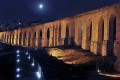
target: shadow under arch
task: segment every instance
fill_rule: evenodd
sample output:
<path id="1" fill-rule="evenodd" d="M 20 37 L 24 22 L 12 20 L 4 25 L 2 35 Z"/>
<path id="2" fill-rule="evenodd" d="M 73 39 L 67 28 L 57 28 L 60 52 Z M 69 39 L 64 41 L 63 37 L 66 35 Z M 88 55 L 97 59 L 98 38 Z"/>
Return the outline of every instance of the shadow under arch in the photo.
<path id="1" fill-rule="evenodd" d="M 103 17 L 100 17 L 99 21 L 98 22 L 98 45 L 97 52 L 98 50 L 97 55 L 102 55 L 102 44 L 104 40 L 104 21 Z"/>
<path id="2" fill-rule="evenodd" d="M 107 55 L 113 56 L 114 54 L 113 49 L 114 51 L 114 43 L 116 39 L 116 16 L 115 15 L 111 15 L 109 21 L 109 34 L 108 47 L 107 45 L 108 51 L 107 52 L 108 54 Z"/>

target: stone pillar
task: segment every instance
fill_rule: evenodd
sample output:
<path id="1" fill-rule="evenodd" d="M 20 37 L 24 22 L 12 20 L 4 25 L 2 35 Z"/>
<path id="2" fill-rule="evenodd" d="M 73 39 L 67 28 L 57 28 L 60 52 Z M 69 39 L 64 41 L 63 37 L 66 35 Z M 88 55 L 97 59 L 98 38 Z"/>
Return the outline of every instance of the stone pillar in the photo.
<path id="1" fill-rule="evenodd" d="M 102 56 L 107 56 L 108 52 L 108 40 L 104 40 L 102 44 Z"/>

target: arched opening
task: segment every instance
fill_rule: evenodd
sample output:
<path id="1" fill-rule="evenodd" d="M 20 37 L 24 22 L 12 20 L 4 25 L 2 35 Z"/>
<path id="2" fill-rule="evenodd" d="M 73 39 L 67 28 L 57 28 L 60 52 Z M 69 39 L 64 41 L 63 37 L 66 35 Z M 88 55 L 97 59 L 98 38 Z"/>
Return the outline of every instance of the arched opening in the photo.
<path id="1" fill-rule="evenodd" d="M 42 40 L 42 31 L 40 31 L 40 37 Z"/>
<path id="2" fill-rule="evenodd" d="M 64 46 L 67 47 L 68 45 L 69 33 L 69 27 L 67 23 L 66 30 L 66 35 L 64 43 Z"/>
<path id="3" fill-rule="evenodd" d="M 89 39 L 91 42 L 92 38 L 92 21 L 90 24 L 90 35 Z"/>
<path id="4" fill-rule="evenodd" d="M 87 27 L 87 42 L 86 47 L 87 45 L 87 50 L 90 50 L 92 38 L 92 21 L 90 20 Z"/>
<path id="5" fill-rule="evenodd" d="M 21 45 L 22 41 L 21 43 L 22 39 L 22 33 L 20 33 L 19 41 L 19 45 Z"/>
<path id="6" fill-rule="evenodd" d="M 47 34 L 47 39 L 51 38 L 50 37 L 50 32 L 48 27 Z"/>
<path id="7" fill-rule="evenodd" d="M 59 43 L 59 47 L 61 44 L 61 24 L 59 27 L 59 33 L 58 37 L 59 35 L 59 41 L 58 39 Z"/>
<path id="8" fill-rule="evenodd" d="M 58 37 L 57 39 L 58 33 L 58 28 L 57 27 L 55 28 L 54 26 L 54 46 L 57 46 Z"/>
<path id="9" fill-rule="evenodd" d="M 41 48 L 42 46 L 42 30 L 40 30 L 40 43 L 39 44 Z"/>
<path id="10" fill-rule="evenodd" d="M 111 16 L 109 22 L 109 40 L 108 45 L 109 43 L 108 50 L 108 55 L 114 55 L 113 51 L 114 49 L 114 43 L 116 39 L 116 17 L 115 16 Z"/>
<path id="11" fill-rule="evenodd" d="M 79 31 L 80 31 L 79 34 L 79 39 L 78 37 L 79 41 L 78 43 L 79 43 L 78 47 L 79 45 L 81 48 L 82 40 L 83 32 L 83 28 L 81 24 Z"/>
<path id="12" fill-rule="evenodd" d="M 8 44 L 9 35 L 7 35 L 7 42 Z"/>
<path id="13" fill-rule="evenodd" d="M 23 36 L 23 46 L 26 46 L 26 31 Z"/>
<path id="14" fill-rule="evenodd" d="M 18 32 L 16 35 L 16 43 L 18 46 Z"/>
<path id="15" fill-rule="evenodd" d="M 102 43 L 104 39 L 104 22 L 103 18 L 100 18 L 99 22 L 98 23 L 98 47 L 97 52 L 98 50 L 97 54 L 98 53 L 97 55 L 102 55 Z"/>
<path id="16" fill-rule="evenodd" d="M 50 33 L 50 31 L 48 27 L 47 34 L 47 47 L 49 47 L 49 43 Z"/>
<path id="17" fill-rule="evenodd" d="M 29 31 L 28 36 L 28 46 L 30 46 L 31 34 Z"/>
<path id="18" fill-rule="evenodd" d="M 34 40 L 33 45 L 35 48 L 36 44 L 36 31 L 33 36 L 33 42 Z"/>

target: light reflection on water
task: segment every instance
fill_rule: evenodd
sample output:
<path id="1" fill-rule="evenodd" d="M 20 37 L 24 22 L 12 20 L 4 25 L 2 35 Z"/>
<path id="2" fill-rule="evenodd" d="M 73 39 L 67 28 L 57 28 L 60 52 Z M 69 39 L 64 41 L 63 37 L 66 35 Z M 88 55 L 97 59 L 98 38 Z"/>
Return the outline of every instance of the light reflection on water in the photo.
<path id="1" fill-rule="evenodd" d="M 23 53 L 18 50 L 17 49 L 16 54 L 17 52 L 16 57 L 17 55 L 16 59 L 17 63 L 16 64 L 17 68 L 16 66 L 16 80 L 44 80 L 43 75 L 43 73 L 41 67 L 38 63 L 36 60 L 35 62 L 35 60 L 30 54 L 29 52 L 28 54 L 28 50 L 26 53 Z M 19 53 L 21 54 L 18 54 Z"/>

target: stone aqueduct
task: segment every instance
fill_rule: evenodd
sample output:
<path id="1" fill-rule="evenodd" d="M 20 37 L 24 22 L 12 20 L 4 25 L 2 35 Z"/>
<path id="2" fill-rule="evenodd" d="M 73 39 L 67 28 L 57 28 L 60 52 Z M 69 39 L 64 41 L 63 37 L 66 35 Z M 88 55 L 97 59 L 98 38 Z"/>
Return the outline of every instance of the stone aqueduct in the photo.
<path id="1" fill-rule="evenodd" d="M 71 17 L 55 21 L 42 24 L 39 25 L 26 27 L 13 30 L 10 31 L 0 32 L 0 40 L 8 44 L 21 46 L 28 47 L 48 47 L 67 46 L 80 46 L 84 49 L 86 50 L 90 50 L 92 52 L 97 55 L 98 54 L 103 56 L 110 55 L 118 55 L 119 52 L 120 54 L 120 4 L 114 4 L 116 5 L 109 6 L 96 10 L 88 12 Z"/>

